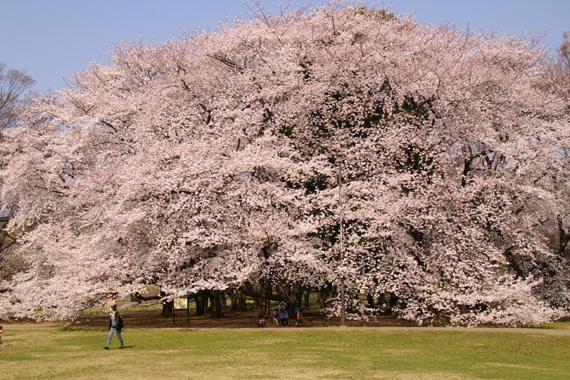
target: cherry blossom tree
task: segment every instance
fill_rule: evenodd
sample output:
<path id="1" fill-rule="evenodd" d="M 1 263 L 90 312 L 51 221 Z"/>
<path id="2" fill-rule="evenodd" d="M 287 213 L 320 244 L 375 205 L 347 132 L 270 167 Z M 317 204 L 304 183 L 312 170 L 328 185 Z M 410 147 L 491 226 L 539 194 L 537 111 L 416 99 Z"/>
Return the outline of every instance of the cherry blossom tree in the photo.
<path id="1" fill-rule="evenodd" d="M 37 99 L 18 128 L 10 129 L 9 162 L 1 173 L 3 202 L 14 211 L 10 227 L 19 232 L 19 248 L 30 266 L 5 285 L 8 294 L 0 302 L 7 314 L 64 319 L 107 297 L 136 292 L 148 284 L 160 285 L 167 297 L 205 291 L 215 295 L 235 289 L 262 299 L 279 299 L 298 304 L 306 291 L 319 291 L 326 298 L 322 312 L 338 316 L 340 283 L 345 284 L 350 318 L 362 318 L 388 312 L 420 323 L 483 324 L 520 324 L 540 322 L 564 315 L 568 312 L 568 249 L 564 239 L 553 245 L 550 226 L 568 225 L 568 100 L 543 85 L 547 66 L 542 48 L 524 40 L 467 34 L 448 27 L 428 26 L 378 10 L 346 6 L 258 18 L 162 45 L 118 45 L 110 67 L 95 65 L 76 75 L 70 88 L 52 97 Z M 338 184 L 342 183 L 346 250 L 340 255 Z"/>

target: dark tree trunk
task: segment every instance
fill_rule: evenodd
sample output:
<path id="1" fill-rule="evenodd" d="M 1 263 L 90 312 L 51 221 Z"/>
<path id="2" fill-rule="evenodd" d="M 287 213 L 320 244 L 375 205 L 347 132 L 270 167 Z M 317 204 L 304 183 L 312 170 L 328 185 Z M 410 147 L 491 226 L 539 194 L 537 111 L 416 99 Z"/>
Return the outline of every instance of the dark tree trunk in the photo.
<path id="1" fill-rule="evenodd" d="M 231 310 L 233 311 L 237 311 L 239 307 L 239 294 L 237 290 L 231 290 L 229 294 L 231 306 Z"/>
<path id="2" fill-rule="evenodd" d="M 291 305 L 291 318 L 294 318 L 294 312 L 296 307 L 301 308 L 302 304 L 303 296 L 304 292 L 302 289 L 297 292 L 293 305 Z"/>
<path id="3" fill-rule="evenodd" d="M 259 309 L 258 317 L 263 318 L 266 316 L 267 305 L 268 303 L 266 299 L 259 299 L 258 307 Z"/>
<path id="4" fill-rule="evenodd" d="M 303 306 L 306 310 L 307 309 L 310 307 L 310 299 L 311 291 L 310 289 L 306 291 L 304 295 Z"/>
<path id="5" fill-rule="evenodd" d="M 559 253 L 563 256 L 565 256 L 568 245 L 570 242 L 570 232 L 566 231 L 564 227 L 562 218 L 559 215 L 557 218 L 558 223 L 559 235 Z"/>
<path id="6" fill-rule="evenodd" d="M 319 300 L 320 308 L 323 309 L 325 308 L 327 299 L 328 299 L 330 293 L 330 289 L 328 288 L 324 288 L 319 291 Z"/>
<path id="7" fill-rule="evenodd" d="M 173 301 L 162 301 L 162 307 L 161 316 L 164 317 L 171 317 L 173 313 L 174 303 Z M 163 291 L 160 291 L 160 296 L 161 298 L 166 297 L 167 294 Z"/>
<path id="8" fill-rule="evenodd" d="M 238 311 L 247 311 L 247 300 L 245 295 L 240 292 L 238 298 Z"/>
<path id="9" fill-rule="evenodd" d="M 374 298 L 372 294 L 368 294 L 366 295 L 367 299 L 368 307 L 371 308 L 375 308 L 375 302 Z"/>
<path id="10" fill-rule="evenodd" d="M 221 294 L 219 291 L 209 292 L 210 304 L 210 317 L 213 318 L 221 318 L 225 315 L 223 314 L 222 299 Z"/>
<path id="11" fill-rule="evenodd" d="M 386 314 L 393 314 L 393 309 L 397 304 L 399 300 L 399 298 L 395 295 L 392 293 L 388 293 L 387 301 L 388 306 L 386 310 Z"/>
<path id="12" fill-rule="evenodd" d="M 259 308 L 261 307 L 262 299 L 263 298 L 257 297 L 253 297 L 253 301 L 254 301 L 255 308 Z"/>
<path id="13" fill-rule="evenodd" d="M 269 318 L 271 314 L 271 299 L 273 290 L 272 286 L 269 282 L 265 284 L 264 285 L 264 294 L 266 298 L 264 300 L 264 307 L 262 315 L 262 317 L 267 318 Z"/>
<path id="14" fill-rule="evenodd" d="M 172 301 L 164 301 L 162 304 L 162 309 L 161 316 L 166 317 L 171 317 L 173 313 L 174 306 L 174 302 Z"/>
<path id="15" fill-rule="evenodd" d="M 204 314 L 207 307 L 208 299 L 206 295 L 202 292 L 198 292 L 194 297 L 196 305 L 196 315 L 199 316 L 205 315 Z"/>

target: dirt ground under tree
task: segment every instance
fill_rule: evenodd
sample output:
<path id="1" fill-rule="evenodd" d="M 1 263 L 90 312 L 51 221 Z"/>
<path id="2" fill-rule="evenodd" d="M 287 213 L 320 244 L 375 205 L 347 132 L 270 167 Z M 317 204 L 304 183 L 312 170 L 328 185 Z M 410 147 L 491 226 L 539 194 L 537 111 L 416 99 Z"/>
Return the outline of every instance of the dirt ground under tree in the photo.
<path id="1" fill-rule="evenodd" d="M 194 310 L 190 310 L 190 317 L 188 321 L 187 310 L 176 310 L 174 319 L 170 316 L 163 316 L 160 309 L 156 307 L 130 308 L 119 309 L 126 326 L 136 328 L 164 327 L 215 328 L 233 328 L 256 327 L 259 319 L 259 311 L 255 309 L 240 312 L 227 310 L 222 318 L 211 318 L 208 313 L 198 317 Z M 365 321 L 355 321 L 347 320 L 346 326 L 358 327 L 363 326 L 386 327 L 406 327 L 417 326 L 412 322 L 398 319 L 393 316 L 381 316 Z M 94 313 L 84 314 L 70 324 L 76 327 L 94 328 L 107 327 L 108 317 L 104 309 Z M 303 313 L 303 323 L 301 327 L 319 327 L 336 326 L 340 324 L 339 319 L 327 319 L 317 311 L 310 310 Z M 296 328 L 295 321 L 292 317 L 289 321 L 289 328 Z M 273 327 L 273 322 L 271 318 L 266 319 L 267 327 Z"/>

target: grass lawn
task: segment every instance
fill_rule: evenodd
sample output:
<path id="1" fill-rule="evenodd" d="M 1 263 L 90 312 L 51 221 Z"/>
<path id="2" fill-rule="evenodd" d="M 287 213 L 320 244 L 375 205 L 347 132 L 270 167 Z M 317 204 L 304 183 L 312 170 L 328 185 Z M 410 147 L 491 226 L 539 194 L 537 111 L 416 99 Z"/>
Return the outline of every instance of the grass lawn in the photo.
<path id="1" fill-rule="evenodd" d="M 211 329 L 126 329 L 124 333 L 127 349 L 119 350 L 115 339 L 111 351 L 104 351 L 105 331 L 93 329 L 66 331 L 62 328 L 47 325 L 5 324 L 4 346 L 0 350 L 0 379 L 260 379 L 471 379 L 475 378 L 550 379 L 570 379 L 570 335 L 565 324 L 552 329 L 518 330 L 466 329 L 462 330 L 365 328 Z"/>

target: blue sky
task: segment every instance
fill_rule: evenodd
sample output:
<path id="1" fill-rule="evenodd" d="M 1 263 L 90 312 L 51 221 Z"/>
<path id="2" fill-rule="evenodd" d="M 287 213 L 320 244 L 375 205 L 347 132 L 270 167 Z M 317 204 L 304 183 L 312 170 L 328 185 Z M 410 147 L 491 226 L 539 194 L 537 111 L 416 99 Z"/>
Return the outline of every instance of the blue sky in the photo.
<path id="1" fill-rule="evenodd" d="M 85 68 L 91 62 L 105 63 L 115 43 L 123 41 L 159 42 L 178 37 L 188 32 L 214 29 L 222 20 L 247 17 L 248 9 L 243 0 L 0 0 L 0 62 L 6 63 L 10 67 L 25 70 L 37 80 L 36 90 L 43 92 L 65 87 L 64 79 L 76 71 Z M 563 31 L 570 31 L 570 0 L 383 0 L 370 3 L 384 6 L 398 14 L 412 14 L 420 21 L 431 24 L 451 23 L 461 28 L 468 26 L 473 30 L 523 36 L 526 32 L 544 36 L 543 44 L 553 50 L 560 42 Z M 276 12 L 285 1 L 273 0 L 259 0 L 271 12 Z M 327 0 L 291 0 L 293 7 L 310 2 L 315 5 L 324 4 Z"/>

